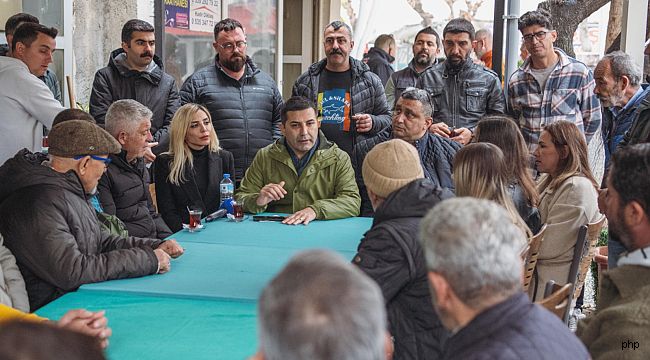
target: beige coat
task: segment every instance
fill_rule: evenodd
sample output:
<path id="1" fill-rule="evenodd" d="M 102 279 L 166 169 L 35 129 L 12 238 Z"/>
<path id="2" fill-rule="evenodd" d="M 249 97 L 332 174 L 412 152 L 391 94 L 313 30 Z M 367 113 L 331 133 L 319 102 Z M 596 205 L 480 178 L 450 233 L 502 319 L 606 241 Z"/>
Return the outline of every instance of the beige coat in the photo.
<path id="1" fill-rule="evenodd" d="M 567 179 L 554 191 L 548 188 L 542 191 L 538 208 L 543 223 L 547 224 L 546 232 L 541 246 L 537 264 L 537 282 L 532 284 L 528 291 L 532 298 L 534 289 L 537 288 L 537 294 L 534 300 L 540 300 L 543 296 L 545 285 L 550 279 L 559 284 L 567 284 L 569 272 L 574 253 L 575 244 L 580 226 L 596 221 L 599 216 L 597 200 L 598 194 L 591 182 L 587 178 L 580 176 L 574 176 Z"/>

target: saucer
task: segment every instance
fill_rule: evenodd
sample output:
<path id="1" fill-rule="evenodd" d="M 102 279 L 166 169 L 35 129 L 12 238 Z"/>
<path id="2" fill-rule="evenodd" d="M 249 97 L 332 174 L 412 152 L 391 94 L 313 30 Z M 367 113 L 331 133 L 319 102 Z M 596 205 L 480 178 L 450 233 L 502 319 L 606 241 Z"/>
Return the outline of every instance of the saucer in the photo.
<path id="1" fill-rule="evenodd" d="M 202 230 L 204 227 L 204 225 L 202 224 L 200 224 L 193 230 L 194 232 Z M 189 226 L 189 224 L 187 224 L 183 223 L 182 226 L 184 230 L 190 231 Z"/>

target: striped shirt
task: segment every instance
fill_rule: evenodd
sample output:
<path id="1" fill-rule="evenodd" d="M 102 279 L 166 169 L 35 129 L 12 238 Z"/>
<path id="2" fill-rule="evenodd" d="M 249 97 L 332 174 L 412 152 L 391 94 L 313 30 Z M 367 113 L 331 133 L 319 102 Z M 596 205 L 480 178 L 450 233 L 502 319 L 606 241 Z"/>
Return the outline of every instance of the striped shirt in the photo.
<path id="1" fill-rule="evenodd" d="M 595 83 L 591 70 L 583 63 L 567 55 L 562 50 L 554 48 L 560 59 L 549 76 L 543 89 L 532 74 L 530 56 L 523 64 L 510 78 L 508 86 L 508 103 L 510 111 L 518 123 L 528 147 L 531 152 L 536 148 L 539 137 L 545 125 L 561 120 L 573 121 L 585 135 L 588 143 L 601 125 L 600 103 L 594 92 Z"/>

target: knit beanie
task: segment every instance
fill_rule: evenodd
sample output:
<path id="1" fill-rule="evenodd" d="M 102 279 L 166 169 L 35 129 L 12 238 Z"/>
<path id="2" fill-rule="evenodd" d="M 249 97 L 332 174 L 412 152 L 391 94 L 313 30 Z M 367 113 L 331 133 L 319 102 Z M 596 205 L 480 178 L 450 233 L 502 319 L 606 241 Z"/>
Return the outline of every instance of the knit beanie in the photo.
<path id="1" fill-rule="evenodd" d="M 401 188 L 416 179 L 423 178 L 424 175 L 419 156 L 415 147 L 405 141 L 398 139 L 394 139 L 376 145 L 368 153 L 363 161 L 362 170 L 362 174 L 364 182 L 367 188 L 380 197 L 385 198 L 393 192 Z"/>
<path id="2" fill-rule="evenodd" d="M 48 134 L 48 140 L 49 146 L 48 153 L 52 155 L 67 158 L 71 158 L 78 155 L 95 155 L 116 154 L 121 152 L 121 145 L 115 138 L 95 124 L 84 120 L 69 120 L 55 125 Z"/>

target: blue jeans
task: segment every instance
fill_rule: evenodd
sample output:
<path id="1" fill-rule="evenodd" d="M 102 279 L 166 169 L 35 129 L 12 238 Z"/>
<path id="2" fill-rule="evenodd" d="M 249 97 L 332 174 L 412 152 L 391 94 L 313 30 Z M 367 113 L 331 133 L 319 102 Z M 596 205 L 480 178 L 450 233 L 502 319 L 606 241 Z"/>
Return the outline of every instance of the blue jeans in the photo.
<path id="1" fill-rule="evenodd" d="M 617 263 L 619 258 L 621 254 L 627 250 L 619 240 L 615 238 L 613 238 L 610 233 L 608 236 L 608 269 L 612 269 L 617 267 Z"/>

